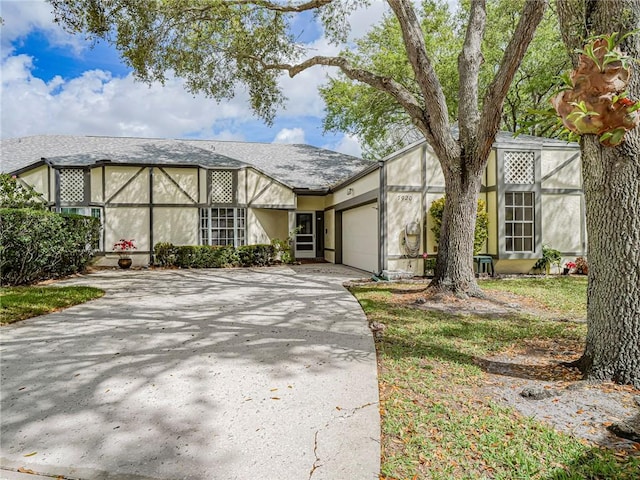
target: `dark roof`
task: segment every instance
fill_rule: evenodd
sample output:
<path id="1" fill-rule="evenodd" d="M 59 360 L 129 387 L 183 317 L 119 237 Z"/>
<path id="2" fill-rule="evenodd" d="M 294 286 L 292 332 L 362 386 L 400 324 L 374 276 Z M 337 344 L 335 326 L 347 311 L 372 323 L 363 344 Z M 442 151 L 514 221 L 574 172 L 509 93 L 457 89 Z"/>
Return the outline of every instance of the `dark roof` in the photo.
<path id="1" fill-rule="evenodd" d="M 34 165 L 43 160 L 54 166 L 89 166 L 101 161 L 119 164 L 162 165 L 197 165 L 207 168 L 237 168 L 252 166 L 284 184 L 294 188 L 309 189 L 324 189 L 370 166 L 371 162 L 347 155 L 306 145 L 230 142 L 206 140 L 183 140 L 61 135 L 43 135 L 0 140 L 1 164 L 0 170 L 4 172 L 16 172 Z"/>

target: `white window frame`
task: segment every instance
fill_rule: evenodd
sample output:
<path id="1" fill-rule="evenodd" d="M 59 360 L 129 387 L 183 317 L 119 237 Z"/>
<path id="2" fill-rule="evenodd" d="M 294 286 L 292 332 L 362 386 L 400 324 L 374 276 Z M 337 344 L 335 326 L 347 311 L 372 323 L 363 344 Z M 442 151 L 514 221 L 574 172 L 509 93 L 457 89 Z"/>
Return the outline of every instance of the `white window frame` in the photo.
<path id="1" fill-rule="evenodd" d="M 200 232 L 199 239 L 201 245 L 222 246 L 230 245 L 236 247 L 246 245 L 246 221 L 247 209 L 238 207 L 206 207 L 200 209 Z M 218 238 L 214 239 L 213 235 L 215 231 L 222 232 L 226 232 L 222 240 L 218 234 Z M 232 225 L 220 226 L 221 222 L 229 222 L 231 219 Z M 223 209 L 226 215 L 222 216 L 220 214 Z M 232 216 L 228 216 L 230 209 L 232 212 Z M 232 232 L 231 237 L 228 232 Z M 214 227 L 214 222 L 217 223 Z"/>
<path id="2" fill-rule="evenodd" d="M 505 251 L 508 253 L 530 253 L 535 252 L 536 244 L 536 192 L 532 191 L 509 191 L 504 194 Z M 527 241 L 530 241 L 530 248 L 525 248 Z M 520 196 L 522 201 L 518 205 L 517 196 Z M 520 248 L 516 248 L 516 242 L 520 242 Z M 528 205 L 526 199 L 527 195 L 530 199 Z M 511 196 L 511 203 L 507 200 Z M 529 234 L 524 233 L 529 229 Z M 508 247 L 511 242 L 511 248 Z"/>

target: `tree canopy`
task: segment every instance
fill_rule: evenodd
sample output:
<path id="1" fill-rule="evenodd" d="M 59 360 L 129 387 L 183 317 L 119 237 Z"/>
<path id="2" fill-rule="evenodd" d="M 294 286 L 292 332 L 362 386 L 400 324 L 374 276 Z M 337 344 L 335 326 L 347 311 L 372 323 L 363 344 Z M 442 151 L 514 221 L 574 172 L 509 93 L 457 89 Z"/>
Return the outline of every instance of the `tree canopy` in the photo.
<path id="1" fill-rule="evenodd" d="M 381 158 L 422 137 L 405 111 L 386 94 L 364 84 L 350 80 L 344 75 L 336 75 L 320 90 L 328 109 L 324 124 L 325 130 L 347 132 L 358 136 L 366 157 Z M 542 20 L 505 99 L 501 128 L 509 131 L 544 136 L 554 134 L 547 126 L 536 122 L 535 112 L 550 107 L 549 99 L 558 82 L 556 76 L 568 67 L 570 59 L 562 43 L 555 10 L 549 8 Z M 469 14 L 470 2 L 463 2 L 459 11 L 451 11 L 448 3 L 443 0 L 427 0 L 422 3 L 421 16 L 426 48 L 433 61 L 436 73 L 442 85 L 451 121 L 455 122 L 458 117 L 458 80 L 457 57 L 464 39 L 464 28 Z M 416 90 L 416 80 L 410 69 L 397 20 L 390 14 L 364 38 L 357 41 L 355 50 L 344 52 L 356 64 L 380 74 L 402 79 L 403 84 L 412 91 Z M 480 70 L 480 102 L 501 62 L 505 47 L 518 23 L 524 0 L 488 0 L 487 5 L 487 25 L 482 44 L 483 63 Z"/>

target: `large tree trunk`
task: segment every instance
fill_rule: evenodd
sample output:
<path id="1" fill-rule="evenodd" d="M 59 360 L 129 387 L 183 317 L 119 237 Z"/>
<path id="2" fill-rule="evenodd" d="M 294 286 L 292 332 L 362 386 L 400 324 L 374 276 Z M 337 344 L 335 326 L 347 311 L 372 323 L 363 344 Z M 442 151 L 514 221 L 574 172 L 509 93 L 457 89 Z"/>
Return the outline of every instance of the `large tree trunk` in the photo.
<path id="1" fill-rule="evenodd" d="M 476 282 L 473 266 L 473 258 L 474 238 L 478 196 L 482 178 L 481 174 L 471 174 L 467 171 L 462 172 L 445 169 L 445 185 L 447 194 L 440 235 L 435 275 L 430 285 L 433 288 L 479 297 L 482 293 Z"/>
<path id="2" fill-rule="evenodd" d="M 581 359 L 576 362 L 589 380 L 611 380 L 640 387 L 640 132 L 637 128 L 626 134 L 624 143 L 617 147 L 603 147 L 595 135 L 585 135 L 582 139 L 583 182 L 587 219 L 589 275 L 587 316 L 588 330 L 585 350 Z M 632 31 L 640 26 L 640 2 L 623 0 L 558 0 L 558 8 L 564 40 L 571 52 L 584 37 L 607 33 Z M 640 35 L 635 35 L 622 43 L 622 50 L 633 58 L 638 58 L 640 53 Z M 628 89 L 629 97 L 636 100 L 640 99 L 640 74 L 635 67 Z"/>
<path id="3" fill-rule="evenodd" d="M 589 380 L 611 380 L 640 387 L 640 149 L 640 138 L 636 130 L 620 148 L 603 148 L 594 135 L 583 139 L 583 182 L 585 195 L 589 244 L 588 262 L 589 266 L 588 307 L 587 313 L 588 331 L 585 351 L 578 364 Z"/>

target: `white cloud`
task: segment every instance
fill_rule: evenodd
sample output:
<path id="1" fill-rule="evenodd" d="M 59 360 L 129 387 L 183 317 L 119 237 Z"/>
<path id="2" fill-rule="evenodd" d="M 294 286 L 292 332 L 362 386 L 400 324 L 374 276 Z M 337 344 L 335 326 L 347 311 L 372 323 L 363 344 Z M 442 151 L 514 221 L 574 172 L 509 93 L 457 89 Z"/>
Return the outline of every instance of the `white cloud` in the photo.
<path id="1" fill-rule="evenodd" d="M 283 128 L 277 133 L 275 139 L 274 137 L 273 143 L 300 144 L 306 143 L 305 138 L 305 131 L 301 128 L 295 128 L 291 129 L 287 128 Z"/>
<path id="2" fill-rule="evenodd" d="M 1 0 L 0 5 L 0 15 L 4 21 L 0 33 L 0 46 L 2 50 L 2 58 L 9 56 L 14 50 L 12 43 L 26 36 L 34 30 L 40 30 L 45 34 L 51 45 L 69 47 L 73 52 L 77 53 L 89 46 L 80 35 L 72 35 L 64 31 L 60 26 L 55 24 L 51 5 L 42 0 Z"/>
<path id="3" fill-rule="evenodd" d="M 339 142 L 325 145 L 321 148 L 323 148 L 358 157 L 361 157 L 362 151 L 360 144 L 357 138 L 349 134 L 345 134 Z"/>
<path id="4" fill-rule="evenodd" d="M 212 137 L 214 124 L 220 121 L 230 121 L 241 122 L 253 119 L 245 96 L 239 95 L 234 101 L 217 104 L 212 100 L 185 92 L 183 80 L 171 78 L 162 86 L 156 83 L 150 87 L 133 79 L 132 74 L 122 78 L 114 77 L 108 72 L 97 70 L 84 72 L 81 76 L 66 80 L 56 76 L 48 83 L 32 75 L 33 59 L 25 54 L 4 59 L 1 66 L 2 85 L 1 96 L 2 124 L 2 137 L 11 137 L 48 133 L 167 137 L 179 137 L 186 133 Z"/>

